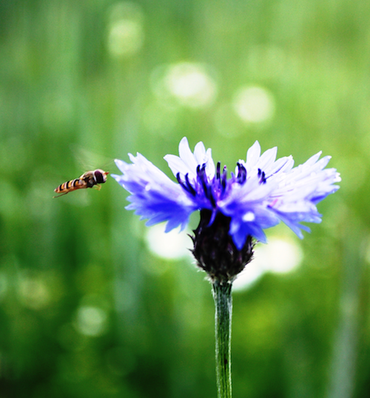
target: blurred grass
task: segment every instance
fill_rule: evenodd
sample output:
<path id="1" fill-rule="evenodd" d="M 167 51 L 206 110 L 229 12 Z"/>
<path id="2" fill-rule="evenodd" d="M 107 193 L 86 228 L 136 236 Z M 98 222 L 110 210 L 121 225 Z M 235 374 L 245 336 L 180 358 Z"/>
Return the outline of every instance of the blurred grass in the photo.
<path id="1" fill-rule="evenodd" d="M 288 275 L 267 274 L 248 290 L 234 294 L 233 364 L 235 397 L 332 397 L 332 380 L 346 380 L 343 397 L 367 397 L 370 359 L 368 272 L 366 254 L 369 218 L 368 206 L 370 77 L 369 72 L 370 9 L 366 3 L 341 0 L 323 3 L 318 1 L 167 1 L 115 2 L 108 0 L 60 1 L 54 0 L 0 1 L 0 397 L 189 397 L 215 396 L 213 310 L 210 287 L 187 259 L 170 263 L 150 255 L 142 238 L 144 228 L 124 209 L 126 193 L 110 179 L 100 192 L 79 192 L 52 200 L 54 187 L 85 172 L 72 150 L 79 147 L 106 157 L 127 160 L 127 153 L 138 151 L 166 171 L 163 155 L 177 152 L 178 141 L 186 135 L 192 147 L 200 140 L 213 149 L 214 158 L 231 168 L 257 138 L 265 150 L 277 144 L 280 156 L 292 154 L 298 165 L 318 151 L 334 156 L 330 164 L 342 173 L 341 191 L 320 205 L 324 221 L 300 242 L 305 256 L 300 268 Z M 338 356 L 340 328 L 346 318 L 354 326 L 356 344 L 349 344 L 351 363 Z M 353 262 L 354 272 L 361 276 L 352 294 L 354 303 L 349 310 L 343 301 L 350 260 L 343 258 L 343 252 L 358 253 Z M 345 371 L 345 379 L 335 377 Z M 91 167 L 108 167 L 97 163 Z"/>

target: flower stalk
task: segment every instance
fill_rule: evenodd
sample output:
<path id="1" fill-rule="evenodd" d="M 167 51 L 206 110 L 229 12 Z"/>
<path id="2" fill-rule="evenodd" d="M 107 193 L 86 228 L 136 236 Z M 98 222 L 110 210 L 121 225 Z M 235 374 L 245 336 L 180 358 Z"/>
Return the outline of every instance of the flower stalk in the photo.
<path id="1" fill-rule="evenodd" d="M 231 398 L 232 394 L 231 369 L 231 333 L 232 311 L 232 297 L 231 293 L 232 289 L 232 282 L 225 282 L 213 281 L 213 295 L 215 303 L 215 329 L 216 345 L 215 349 L 216 357 L 216 371 L 218 394 L 218 398 Z"/>

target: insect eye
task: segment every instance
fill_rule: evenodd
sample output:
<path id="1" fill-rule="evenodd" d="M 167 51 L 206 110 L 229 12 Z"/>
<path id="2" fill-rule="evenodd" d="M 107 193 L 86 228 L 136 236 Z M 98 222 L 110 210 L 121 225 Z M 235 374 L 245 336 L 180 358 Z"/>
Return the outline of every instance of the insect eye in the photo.
<path id="1" fill-rule="evenodd" d="M 104 177 L 102 173 L 100 171 L 96 170 L 94 173 L 96 181 L 98 182 L 96 183 L 104 183 L 105 181 L 104 182 Z"/>

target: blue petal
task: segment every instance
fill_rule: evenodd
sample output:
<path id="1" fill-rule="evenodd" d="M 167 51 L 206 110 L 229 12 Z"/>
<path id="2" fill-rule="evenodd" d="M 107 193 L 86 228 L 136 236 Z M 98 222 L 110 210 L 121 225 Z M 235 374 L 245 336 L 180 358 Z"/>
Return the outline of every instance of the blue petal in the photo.
<path id="1" fill-rule="evenodd" d="M 144 219 L 148 219 L 147 225 L 151 225 L 165 221 L 168 222 L 166 229 L 168 231 L 179 226 L 183 229 L 188 222 L 190 214 L 196 209 L 197 205 L 189 199 L 180 186 L 171 180 L 155 166 L 140 154 L 135 157 L 131 155 L 131 160 L 135 163 L 129 164 L 122 161 L 116 161 L 117 165 L 124 174 L 111 176 L 131 194 L 127 199 L 132 203 L 126 207 L 133 211 Z"/>

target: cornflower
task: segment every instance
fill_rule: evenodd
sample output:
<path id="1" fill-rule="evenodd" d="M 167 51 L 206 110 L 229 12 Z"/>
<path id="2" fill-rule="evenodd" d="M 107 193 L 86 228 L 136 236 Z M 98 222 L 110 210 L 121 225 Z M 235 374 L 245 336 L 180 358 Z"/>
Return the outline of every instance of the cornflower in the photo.
<path id="1" fill-rule="evenodd" d="M 206 272 L 212 284 L 216 308 L 216 364 L 218 391 L 219 398 L 231 398 L 231 353 L 230 349 L 232 304 L 231 293 L 232 283 L 236 277 L 252 259 L 255 242 L 267 243 L 264 230 L 283 222 L 300 238 L 304 238 L 302 231 L 311 231 L 303 222 L 321 223 L 321 215 L 318 211 L 316 205 L 339 188 L 335 183 L 340 181 L 339 173 L 333 168 L 326 168 L 331 156 L 320 157 L 321 151 L 296 168 L 292 156 L 276 159 L 277 147 L 270 149 L 261 154 L 261 146 L 257 140 L 247 152 L 246 160 L 238 160 L 235 170 L 228 175 L 226 166 L 222 167 L 219 161 L 215 166 L 210 149 L 206 149 L 201 141 L 195 146 L 194 153 L 190 150 L 188 140 L 184 137 L 179 144 L 179 156 L 168 155 L 164 157 L 176 179 L 177 183 L 172 180 L 152 163 L 139 153 L 135 156 L 128 154 L 132 163 L 127 163 L 121 160 L 115 161 L 122 174 L 111 176 L 132 195 L 127 198 L 131 202 L 126 208 L 134 211 L 143 219 L 147 219 L 147 226 L 162 222 L 167 222 L 165 231 L 168 232 L 177 227 L 183 230 L 188 224 L 190 215 L 195 211 L 200 211 L 200 221 L 192 236 L 193 246 L 192 252 L 199 267 Z"/>

